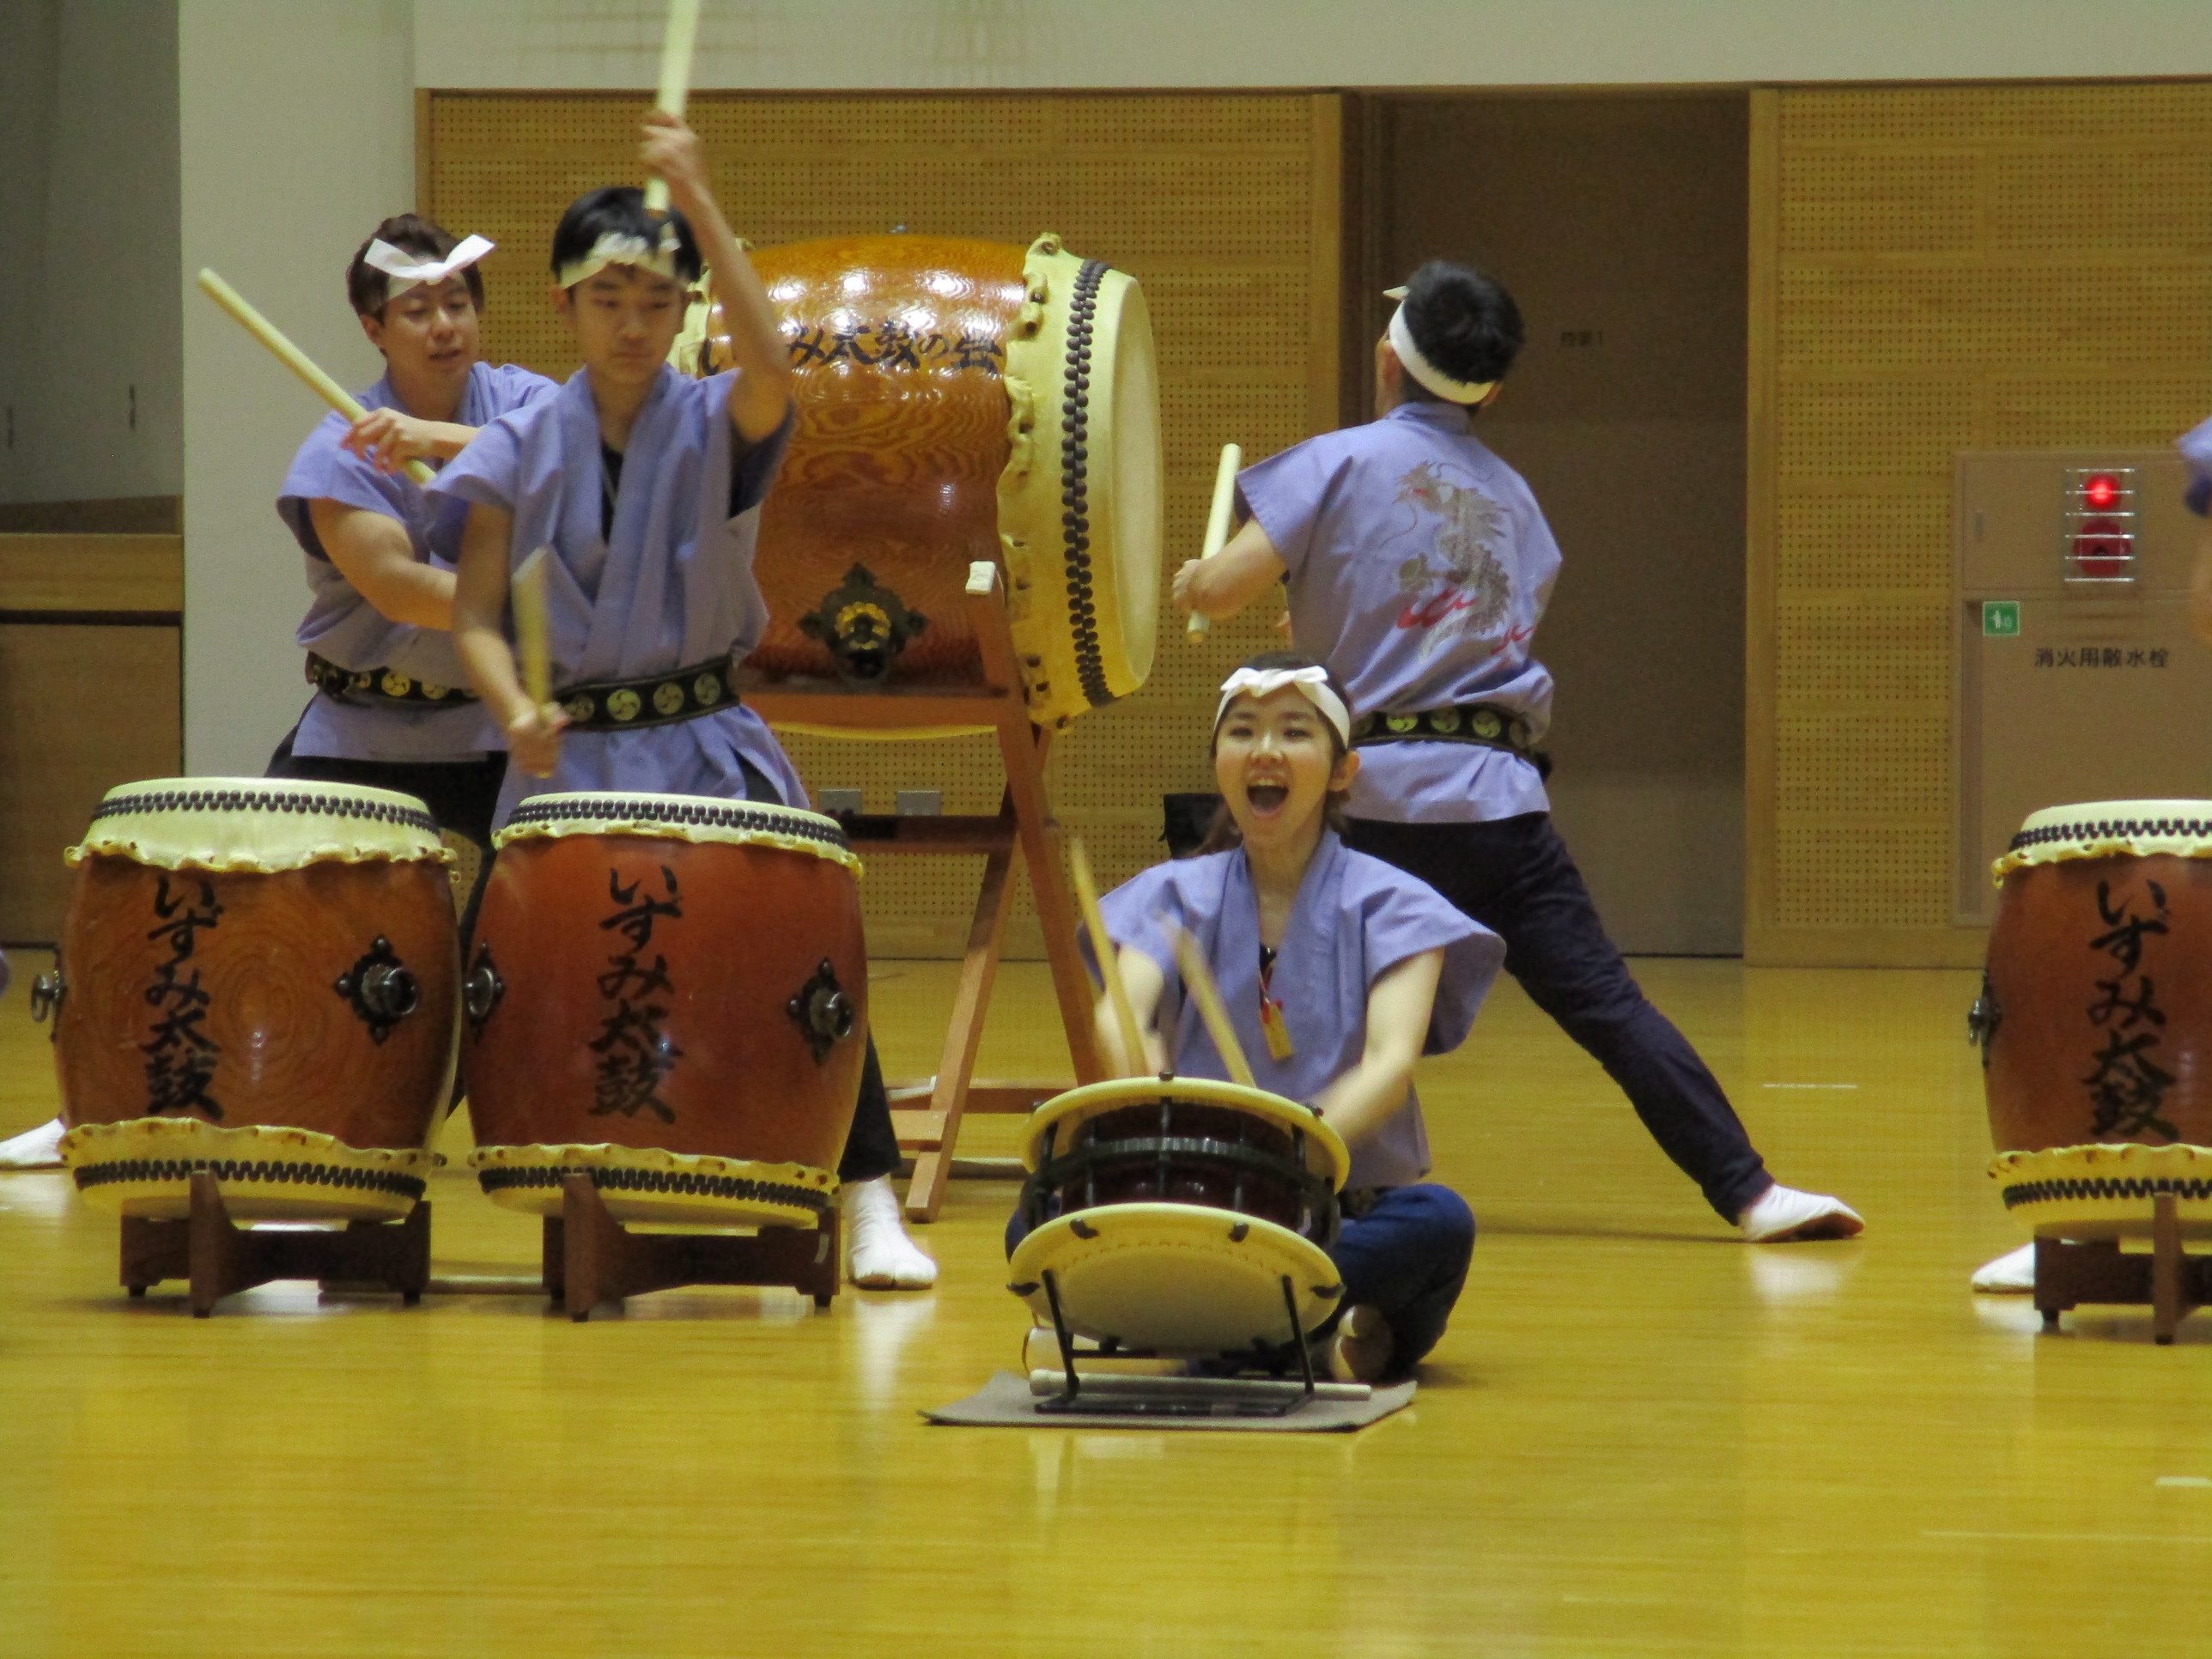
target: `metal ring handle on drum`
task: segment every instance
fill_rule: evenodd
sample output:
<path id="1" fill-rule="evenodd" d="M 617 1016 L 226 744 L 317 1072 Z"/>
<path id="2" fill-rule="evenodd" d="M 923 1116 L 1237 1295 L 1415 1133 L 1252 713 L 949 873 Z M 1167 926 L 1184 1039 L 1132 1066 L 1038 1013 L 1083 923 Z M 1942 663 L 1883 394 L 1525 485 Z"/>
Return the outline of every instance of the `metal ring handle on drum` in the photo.
<path id="1" fill-rule="evenodd" d="M 464 981 L 464 1006 L 473 1036 L 481 1039 L 484 1026 L 503 998 L 507 988 L 494 963 L 489 942 L 479 943 L 474 962 Z"/>
<path id="2" fill-rule="evenodd" d="M 821 959 L 814 974 L 786 1004 L 786 1012 L 799 1027 L 817 1066 L 824 1063 L 832 1047 L 852 1036 L 859 1017 L 853 1000 L 844 993 L 830 958 Z"/>
<path id="3" fill-rule="evenodd" d="M 417 976 L 398 958 L 386 938 L 379 935 L 368 949 L 334 984 L 334 993 L 349 1003 L 368 1030 L 373 1042 L 382 1045 L 399 1022 L 416 1012 L 421 1001 Z"/>
<path id="4" fill-rule="evenodd" d="M 54 969 L 35 976 L 30 987 L 29 1001 L 31 1016 L 35 1023 L 44 1023 L 51 1014 L 58 1025 L 60 1009 L 67 993 L 67 982 L 58 961 Z"/>

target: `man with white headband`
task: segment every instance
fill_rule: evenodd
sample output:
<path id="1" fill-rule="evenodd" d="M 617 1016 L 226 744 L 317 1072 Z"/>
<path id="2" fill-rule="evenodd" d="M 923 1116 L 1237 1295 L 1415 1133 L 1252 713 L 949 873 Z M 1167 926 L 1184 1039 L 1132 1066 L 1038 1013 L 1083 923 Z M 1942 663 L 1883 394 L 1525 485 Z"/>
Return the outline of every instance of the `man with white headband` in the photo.
<path id="1" fill-rule="evenodd" d="M 489 854 L 491 820 L 505 767 L 504 738 L 467 687 L 449 632 L 463 511 L 458 503 L 434 500 L 403 469 L 413 459 L 434 465 L 460 453 L 489 422 L 556 391 L 554 382 L 514 365 L 489 366 L 479 360 L 483 283 L 477 264 L 493 246 L 480 235 L 460 239 L 412 213 L 385 220 L 361 246 L 346 270 L 347 296 L 366 336 L 385 358 L 385 374 L 357 395 L 367 413 L 358 422 L 327 414 L 302 442 L 284 479 L 276 507 L 303 552 L 311 605 L 295 635 L 314 693 L 269 761 L 269 775 L 392 788 L 423 799 L 452 851 L 465 907 L 471 904 Z M 59 1120 L 0 1144 L 0 1168 L 58 1164 Z"/>
<path id="2" fill-rule="evenodd" d="M 583 790 L 716 797 L 807 806 L 808 792 L 772 731 L 738 696 L 733 670 L 760 642 L 768 613 L 752 566 L 763 505 L 794 426 L 790 354 L 767 294 L 713 197 L 699 138 L 674 115 L 647 116 L 639 158 L 645 173 L 666 180 L 672 211 L 657 212 L 631 185 L 595 189 L 571 203 L 553 234 L 554 304 L 571 330 L 583 366 L 550 398 L 499 422 L 438 478 L 433 495 L 467 507 L 455 611 L 458 646 L 471 678 L 507 734 L 512 760 L 500 804 L 502 822 L 530 795 Z M 886 1092 L 871 1042 L 854 1123 L 840 1166 L 848 1273 L 866 1287 L 921 1289 L 934 1281 L 936 1264 L 908 1237 L 889 1177 L 900 1159 Z M 544 549 L 554 702 L 541 708 L 523 690 L 505 629 L 512 570 Z M 710 269 L 728 323 L 734 369 L 703 380 L 682 376 L 668 362 L 692 286 Z"/>
<path id="3" fill-rule="evenodd" d="M 1243 526 L 1216 558 L 1187 564 L 1175 580 L 1178 603 L 1208 617 L 1227 617 L 1285 581 L 1295 641 L 1328 664 L 1362 713 L 1352 738 L 1364 763 L 1352 786 L 1346 842 L 1419 877 L 1506 941 L 1506 970 L 1623 1088 L 1648 1130 L 1721 1215 L 1754 1243 L 1851 1236 L 1863 1224 L 1840 1200 L 1781 1186 L 1769 1175 L 1719 1084 L 1679 1031 L 1644 997 L 1609 938 L 1548 812 L 1543 750 L 1553 683 L 1531 644 L 1560 567 L 1559 552 L 1527 483 L 1474 434 L 1478 413 L 1495 398 L 1523 340 L 1521 317 L 1509 293 L 1482 272 L 1433 260 L 1388 296 L 1399 302 L 1375 349 L 1377 419 L 1308 441 L 1244 471 L 1237 482 Z"/>

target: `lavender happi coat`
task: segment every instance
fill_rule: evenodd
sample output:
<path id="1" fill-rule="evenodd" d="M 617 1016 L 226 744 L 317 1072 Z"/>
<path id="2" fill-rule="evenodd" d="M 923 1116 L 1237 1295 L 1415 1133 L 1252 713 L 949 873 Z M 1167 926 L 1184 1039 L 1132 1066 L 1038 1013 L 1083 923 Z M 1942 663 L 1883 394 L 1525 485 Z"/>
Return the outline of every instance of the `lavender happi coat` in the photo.
<path id="1" fill-rule="evenodd" d="M 1446 1053 L 1462 1042 L 1503 961 L 1505 948 L 1497 935 L 1462 915 L 1425 884 L 1374 858 L 1346 849 L 1334 833 L 1324 833 L 1304 874 L 1273 964 L 1270 983 L 1295 1048 L 1287 1061 L 1272 1058 L 1260 1023 L 1259 912 L 1246 856 L 1241 849 L 1172 861 L 1144 872 L 1102 900 L 1103 920 L 1112 938 L 1158 963 L 1167 980 L 1158 1018 L 1176 1072 L 1224 1079 L 1228 1070 L 1181 984 L 1174 962 L 1172 928 L 1179 924 L 1193 933 L 1213 973 L 1259 1087 L 1307 1103 L 1359 1062 L 1365 1050 L 1367 1001 L 1374 983 L 1389 969 L 1424 951 L 1440 949 L 1445 953 L 1424 1053 Z M 1418 1101 L 1410 1091 L 1405 1104 L 1354 1149 L 1350 1187 L 1400 1186 L 1419 1181 L 1429 1168 L 1428 1144 Z"/>
<path id="2" fill-rule="evenodd" d="M 389 668 L 416 681 L 451 687 L 467 685 L 448 632 L 388 621 L 338 570 L 321 545 L 309 515 L 312 501 L 324 499 L 393 518 L 407 529 L 416 559 L 450 571 L 457 560 L 465 509 L 459 501 L 433 495 L 403 472 L 390 475 L 341 447 L 352 422 L 333 412 L 317 425 L 295 454 L 276 505 L 303 550 L 313 602 L 295 635 L 299 645 L 349 671 Z M 503 735 L 482 706 L 473 702 L 444 708 L 410 708 L 349 702 L 319 695 L 312 697 L 293 743 L 295 755 L 396 762 L 468 761 L 504 748 Z M 556 392 L 556 383 L 518 366 L 473 365 L 454 422 L 477 428 Z M 401 409 L 387 376 L 358 395 L 365 409 Z"/>
<path id="3" fill-rule="evenodd" d="M 742 660 L 759 641 L 769 614 L 752 568 L 761 508 L 792 426 L 741 453 L 726 411 L 734 372 L 698 382 L 663 367 L 637 416 L 624 454 L 611 537 L 601 536 L 602 443 L 588 369 L 579 369 L 552 398 L 493 422 L 441 476 L 433 489 L 441 497 L 500 507 L 514 514 L 509 569 L 542 544 L 553 550 L 547 563 L 550 651 L 556 686 L 639 678 L 726 658 Z M 785 805 L 805 805 L 805 788 L 769 727 L 750 708 L 731 706 L 687 720 L 625 731 L 566 732 L 555 775 L 538 780 L 511 767 L 498 808 L 501 822 L 529 795 L 573 790 L 615 790 L 744 798 L 747 764 L 763 775 Z"/>
<path id="4" fill-rule="evenodd" d="M 1298 647 L 1323 659 L 1346 686 L 1356 713 L 1414 712 L 1477 701 L 1524 716 L 1539 741 L 1549 722 L 1553 679 L 1532 654 L 1533 638 L 1560 567 L 1559 549 L 1527 483 L 1474 434 L 1467 409 L 1419 401 L 1401 404 L 1377 421 L 1319 435 L 1242 471 L 1237 483 L 1243 510 L 1261 526 L 1286 568 L 1293 636 Z M 1366 745 L 1348 808 L 1355 817 L 1401 822 L 1484 821 L 1548 810 L 1542 780 L 1533 764 L 1505 750 L 1440 741 Z"/>

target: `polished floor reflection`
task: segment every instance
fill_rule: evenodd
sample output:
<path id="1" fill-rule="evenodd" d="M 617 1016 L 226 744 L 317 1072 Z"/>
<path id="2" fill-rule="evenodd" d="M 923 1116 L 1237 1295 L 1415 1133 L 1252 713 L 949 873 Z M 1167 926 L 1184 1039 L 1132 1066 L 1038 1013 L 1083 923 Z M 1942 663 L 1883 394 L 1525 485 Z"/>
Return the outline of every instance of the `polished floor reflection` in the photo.
<path id="1" fill-rule="evenodd" d="M 997 1238 L 1012 1187 L 963 1180 L 925 1240 L 945 1267 L 934 1295 L 846 1294 L 818 1317 L 787 1292 L 667 1292 L 580 1328 L 520 1296 L 434 1297 L 418 1310 L 276 1285 L 191 1322 L 177 1288 L 132 1304 L 114 1287 L 114 1224 L 82 1207 L 57 1174 L 0 1176 L 0 1652 L 13 1656 L 716 1655 L 1828 1655 L 2061 1656 L 2202 1653 L 2212 1552 L 2212 1311 L 2154 1349 L 2146 1311 L 2092 1311 L 2045 1339 L 2023 1302 L 1977 1304 L 1965 1288 L 1972 1265 L 2015 1241 L 1990 1184 L 1966 975 L 1745 970 L 1729 963 L 1644 963 L 1640 976 L 1713 1062 L 1783 1178 L 1846 1196 L 1870 1224 L 1856 1243 L 1753 1249 L 1736 1243 L 1659 1155 L 1602 1075 L 1510 989 L 1486 1011 L 1470 1048 L 1423 1074 L 1439 1173 L 1472 1199 L 1483 1229 L 1468 1296 L 1412 1410 L 1355 1437 L 930 1429 L 916 1415 L 1015 1362 L 1024 1319 L 1004 1288 Z M 449 1171 L 434 1187 L 441 1271 L 513 1274 L 532 1261 L 537 1235 Z M 874 981 L 880 1034 L 894 1073 L 927 1062 L 951 1004 L 946 965 L 885 963 Z M 992 1076 L 1049 1076 L 1060 1060 L 1042 969 L 1008 969 L 983 1060 Z M 51 1112 L 51 1069 L 21 1000 L 31 955 L 0 1018 L 0 1133 Z M 1004 1120 L 978 1125 L 973 1148 L 1010 1146 Z"/>

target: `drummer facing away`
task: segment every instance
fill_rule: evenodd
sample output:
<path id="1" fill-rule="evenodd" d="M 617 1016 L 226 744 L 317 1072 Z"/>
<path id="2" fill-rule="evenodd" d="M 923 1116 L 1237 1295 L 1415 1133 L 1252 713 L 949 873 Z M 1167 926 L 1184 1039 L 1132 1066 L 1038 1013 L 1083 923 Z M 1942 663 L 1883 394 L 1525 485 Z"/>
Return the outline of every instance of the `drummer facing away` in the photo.
<path id="1" fill-rule="evenodd" d="M 1342 1313 L 1318 1333 L 1333 1373 L 1347 1381 L 1403 1377 L 1440 1340 L 1468 1272 L 1476 1222 L 1463 1198 L 1426 1178 L 1430 1151 L 1412 1079 L 1419 1058 L 1454 1049 L 1465 1037 L 1504 953 L 1498 937 L 1455 909 L 1425 884 L 1342 843 L 1340 811 L 1362 763 L 1351 747 L 1352 717 L 1340 685 L 1312 659 L 1277 652 L 1255 658 L 1224 682 L 1211 741 L 1212 766 L 1225 806 L 1204 853 L 1146 871 L 1104 897 L 1101 910 L 1146 1051 L 1128 1056 L 1103 997 L 1097 1014 L 1101 1048 L 1126 1076 L 1164 1073 L 1226 1080 L 1231 1073 L 1176 974 L 1175 930 L 1188 929 L 1206 957 L 1258 1087 L 1313 1107 L 1351 1151 L 1340 1234 L 1328 1253 L 1343 1277 Z M 1009 1254 L 1025 1230 L 1018 1213 L 1007 1231 Z"/>
<path id="2" fill-rule="evenodd" d="M 1474 434 L 1476 417 L 1495 398 L 1523 340 L 1518 307 L 1497 281 L 1464 266 L 1434 260 L 1414 272 L 1376 349 L 1377 418 L 1309 440 L 1243 471 L 1237 483 L 1243 526 L 1215 558 L 1186 563 L 1174 580 L 1177 604 L 1211 618 L 1226 617 L 1286 582 L 1293 640 L 1331 667 L 1364 714 L 1352 738 L 1364 763 L 1352 781 L 1345 842 L 1432 884 L 1454 906 L 1504 939 L 1506 971 L 1623 1089 L 1647 1129 L 1723 1218 L 1753 1243 L 1850 1237 L 1863 1221 L 1838 1199 L 1784 1188 L 1771 1176 L 1719 1084 L 1680 1033 L 1644 997 L 1608 935 L 1548 811 L 1541 741 L 1549 720 L 1552 677 L 1533 653 L 1533 640 L 1559 569 L 1560 554 L 1528 484 Z"/>
<path id="3" fill-rule="evenodd" d="M 668 185 L 672 212 L 650 211 L 635 186 L 590 191 L 568 207 L 553 236 L 554 304 L 572 331 L 583 365 L 552 398 L 493 423 L 436 481 L 435 494 L 469 504 L 454 600 L 455 641 L 470 678 L 503 728 L 513 758 L 499 807 L 502 822 L 530 794 L 582 790 L 684 794 L 807 806 L 805 787 L 765 721 L 736 698 L 728 671 L 759 642 L 767 612 L 752 568 L 760 510 L 794 424 L 787 352 L 766 295 L 711 195 L 701 143 L 679 119 L 659 112 L 646 118 L 641 161 Z M 879 1065 L 871 1042 L 854 1122 L 840 1168 L 851 1276 L 862 1285 L 917 1289 L 933 1282 L 936 1265 L 908 1238 L 889 1179 L 899 1156 Z M 504 629 L 512 569 L 544 547 L 556 701 L 539 707 L 524 690 Z M 735 369 L 701 382 L 679 374 L 666 362 L 703 261 L 696 228 L 730 321 Z"/>

